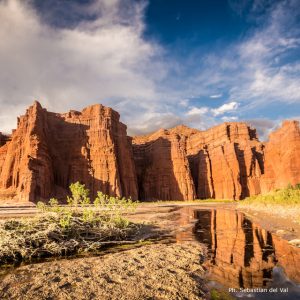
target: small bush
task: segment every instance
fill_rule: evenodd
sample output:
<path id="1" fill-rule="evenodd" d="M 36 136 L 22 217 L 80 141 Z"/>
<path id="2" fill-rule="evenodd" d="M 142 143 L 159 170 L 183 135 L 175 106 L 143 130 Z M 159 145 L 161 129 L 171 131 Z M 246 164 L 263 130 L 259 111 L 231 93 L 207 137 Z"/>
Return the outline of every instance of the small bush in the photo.
<path id="1" fill-rule="evenodd" d="M 67 197 L 67 200 L 68 204 L 73 206 L 77 207 L 78 205 L 83 206 L 90 204 L 89 191 L 90 190 L 86 189 L 84 184 L 80 184 L 80 182 L 75 182 L 77 183 L 73 183 L 70 185 L 70 189 L 72 196 L 73 197 Z"/>
<path id="2" fill-rule="evenodd" d="M 76 217 L 85 223 L 89 223 L 91 226 L 101 219 L 107 222 L 113 222 L 117 224 L 122 224 L 122 226 L 130 223 L 124 219 L 124 213 L 132 212 L 136 209 L 138 202 L 134 201 L 130 198 L 129 199 L 109 196 L 99 191 L 96 198 L 92 204 L 90 203 L 89 192 L 85 185 L 77 182 L 70 185 L 71 196 L 67 197 L 68 206 L 60 206 L 57 199 L 51 198 L 47 204 L 40 202 L 37 203 L 37 208 L 40 212 L 57 213 L 60 220 L 61 227 L 65 229 L 69 227 L 72 217 Z"/>

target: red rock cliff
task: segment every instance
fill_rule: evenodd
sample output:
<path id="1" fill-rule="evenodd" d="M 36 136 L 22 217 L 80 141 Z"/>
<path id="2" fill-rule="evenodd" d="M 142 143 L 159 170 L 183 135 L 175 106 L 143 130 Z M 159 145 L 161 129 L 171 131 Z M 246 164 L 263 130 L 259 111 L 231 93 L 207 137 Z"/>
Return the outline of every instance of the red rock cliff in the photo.
<path id="1" fill-rule="evenodd" d="M 119 122 L 119 114 L 111 109 L 100 105 L 96 105 L 85 108 L 82 112 L 72 111 L 65 114 L 59 114 L 48 112 L 37 102 L 27 110 L 25 115 L 19 118 L 17 130 L 13 132 L 11 140 L 0 148 L 0 197 L 16 199 L 20 201 L 36 201 L 40 199 L 46 199 L 52 196 L 61 196 L 65 194 L 70 183 L 78 181 L 85 183 L 90 190 L 93 198 L 98 190 L 111 195 L 123 196 L 137 198 L 137 187 L 130 139 L 126 136 L 126 126 Z"/>
<path id="2" fill-rule="evenodd" d="M 152 135 L 141 137 L 137 137 L 133 139 L 133 145 L 134 157 L 136 166 L 139 190 L 139 198 L 145 200 L 183 200 L 194 199 L 196 196 L 192 177 L 190 172 L 189 165 L 186 153 L 186 137 L 171 130 L 160 130 Z"/>
<path id="3" fill-rule="evenodd" d="M 208 130 L 191 135 L 188 139 L 187 148 L 187 152 L 193 173 L 198 198 L 242 199 L 247 196 L 260 193 L 260 185 L 259 183 L 260 177 L 263 172 L 263 145 L 258 141 L 255 130 L 251 128 L 245 123 L 225 123 Z"/>
<path id="4" fill-rule="evenodd" d="M 290 184 L 294 185 L 300 182 L 300 129 L 298 121 L 284 121 L 282 127 L 270 134 L 269 140 L 266 144 L 264 153 L 265 155 L 265 165 L 264 163 L 265 173 L 262 178 L 262 192 L 267 192 L 276 188 L 283 188 Z"/>
<path id="5" fill-rule="evenodd" d="M 157 194 L 145 197 L 149 200 L 155 198 L 166 200 L 173 199 L 191 200 L 197 198 L 212 198 L 241 199 L 252 194 L 258 194 L 260 190 L 259 179 L 263 171 L 262 150 L 262 145 L 257 139 L 255 131 L 244 123 L 226 123 L 206 131 L 199 131 L 183 126 L 179 126 L 169 130 L 161 130 L 149 136 L 134 138 L 133 142 L 139 188 L 142 195 L 149 190 Z M 178 191 L 170 198 L 171 192 L 176 189 Z M 168 191 L 168 195 L 164 195 L 163 190 Z"/>
<path id="6" fill-rule="evenodd" d="M 18 126 L 11 136 L 0 135 L 0 199 L 16 199 L 20 201 L 35 201 L 53 196 L 64 197 L 71 182 L 79 181 L 85 184 L 90 189 L 92 198 L 99 191 L 112 195 L 136 198 L 143 200 L 189 200 L 200 198 L 242 199 L 248 196 L 267 192 L 273 189 L 285 187 L 289 184 L 300 183 L 300 135 L 299 122 L 286 120 L 281 128 L 271 134 L 268 142 L 261 144 L 256 135 L 256 131 L 245 123 L 237 122 L 225 123 L 205 131 L 201 131 L 182 126 L 167 130 L 162 129 L 150 135 L 131 138 L 126 135 L 126 126 L 119 121 L 119 114 L 110 108 L 98 104 L 85 108 L 82 112 L 72 111 L 62 114 L 48 112 L 36 101 L 18 121 Z"/>

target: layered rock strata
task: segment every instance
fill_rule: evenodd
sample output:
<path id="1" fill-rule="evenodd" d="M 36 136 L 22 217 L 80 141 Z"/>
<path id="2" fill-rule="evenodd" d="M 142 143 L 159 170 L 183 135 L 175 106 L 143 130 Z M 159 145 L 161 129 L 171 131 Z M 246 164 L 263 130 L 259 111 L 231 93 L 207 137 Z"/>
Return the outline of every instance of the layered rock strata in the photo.
<path id="1" fill-rule="evenodd" d="M 255 130 L 250 128 L 246 123 L 226 123 L 206 131 L 200 131 L 181 126 L 176 127 L 170 130 L 162 130 L 148 136 L 133 138 L 134 157 L 136 164 L 137 174 L 139 185 L 139 189 L 143 191 L 151 185 L 149 178 L 154 178 L 149 173 L 153 172 L 157 176 L 164 178 L 169 178 L 175 174 L 177 185 L 174 186 L 180 190 L 184 200 L 199 198 L 241 199 L 252 194 L 257 194 L 261 191 L 259 182 L 263 169 L 263 144 L 258 141 Z M 168 152 L 173 155 L 166 155 L 167 146 L 163 147 L 162 144 L 167 145 L 173 150 Z M 174 168 L 165 168 L 166 163 Z M 161 188 L 157 184 L 155 193 Z M 178 194 L 178 198 L 170 198 L 173 199 L 182 199 Z M 169 188 L 174 185 L 168 184 Z M 193 183 L 191 188 L 191 178 Z"/>
<path id="2" fill-rule="evenodd" d="M 52 196 L 62 196 L 66 194 L 70 183 L 78 181 L 85 183 L 90 190 L 92 198 L 98 190 L 110 195 L 137 198 L 137 186 L 130 139 L 126 134 L 126 126 L 119 121 L 119 114 L 111 109 L 100 105 L 96 105 L 85 108 L 82 112 L 72 111 L 65 114 L 60 114 L 48 112 L 36 101 L 27 111 L 25 115 L 18 118 L 18 126 L 7 143 L 0 148 L 0 197 L 16 199 L 20 201 L 36 201 L 40 199 L 46 199 Z"/>
<path id="3" fill-rule="evenodd" d="M 14 199 L 20 201 L 36 201 L 54 196 L 62 199 L 68 191 L 68 186 L 73 182 L 80 181 L 90 189 L 92 199 L 99 190 L 109 195 L 131 197 L 142 201 L 161 200 L 187 200 L 212 198 L 223 199 L 242 199 L 249 196 L 300 183 L 300 130 L 298 121 L 285 121 L 282 127 L 272 133 L 268 142 L 263 143 L 258 140 L 255 129 L 242 122 L 225 123 L 205 131 L 192 129 L 182 125 L 168 130 L 161 129 L 153 134 L 131 138 L 126 134 L 126 126 L 119 121 L 120 115 L 110 108 L 99 105 L 89 106 L 80 112 L 72 111 L 62 114 L 49 112 L 36 101 L 18 121 L 17 129 L 9 136 L 0 133 L 0 199 Z"/>
<path id="4" fill-rule="evenodd" d="M 266 144 L 264 151 L 264 167 L 265 171 L 261 181 L 262 191 L 264 193 L 277 188 L 283 188 L 290 184 L 293 185 L 300 183 L 300 127 L 298 121 L 284 121 L 281 128 L 271 133 L 269 137 L 269 140 Z"/>
<path id="5" fill-rule="evenodd" d="M 186 151 L 186 137 L 182 135 L 165 130 L 161 130 L 152 136 L 136 137 L 133 141 L 133 150 L 136 167 L 139 190 L 139 198 L 147 201 L 160 199 L 167 200 L 182 200 L 195 199 L 196 195 L 192 177 L 189 168 L 189 164 Z"/>

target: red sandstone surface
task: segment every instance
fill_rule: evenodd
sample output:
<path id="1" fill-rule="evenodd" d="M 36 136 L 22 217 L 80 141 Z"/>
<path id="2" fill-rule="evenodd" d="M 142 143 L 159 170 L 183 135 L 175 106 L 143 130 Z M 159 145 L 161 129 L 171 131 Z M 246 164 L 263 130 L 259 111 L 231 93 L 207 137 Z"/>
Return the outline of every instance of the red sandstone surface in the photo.
<path id="1" fill-rule="evenodd" d="M 49 112 L 36 101 L 18 120 L 17 129 L 9 136 L 0 133 L 0 201 L 11 199 L 15 201 L 35 201 L 48 199 L 54 196 L 62 199 L 68 192 L 68 186 L 73 182 L 80 181 L 90 189 L 92 199 L 98 190 L 110 195 L 130 197 L 142 200 L 192 200 L 197 198 L 240 199 L 292 184 L 300 183 L 300 130 L 298 121 L 285 121 L 281 128 L 272 133 L 268 142 L 263 143 L 258 140 L 255 130 L 245 123 L 239 122 L 225 123 L 205 131 L 193 129 L 181 125 L 169 130 L 162 129 L 150 135 L 131 138 L 127 134 L 125 125 L 119 121 L 120 115 L 110 108 L 99 105 L 89 106 L 80 112 L 72 111 L 62 114 Z"/>
<path id="2" fill-rule="evenodd" d="M 20 117 L 18 121 L 18 126 L 7 143 L 0 148 L 0 197 L 14 199 L 18 201 L 36 201 L 40 199 L 47 199 L 52 196 L 61 197 L 67 193 L 68 186 L 73 182 L 79 181 L 85 183 L 90 190 L 92 198 L 98 190 L 107 194 L 137 198 L 137 186 L 131 146 L 131 142 L 126 133 L 126 126 L 119 121 L 119 114 L 111 109 L 100 105 L 96 105 L 85 108 L 82 112 L 72 111 L 65 114 L 60 114 L 48 112 L 36 101 L 27 111 L 25 115 Z"/>

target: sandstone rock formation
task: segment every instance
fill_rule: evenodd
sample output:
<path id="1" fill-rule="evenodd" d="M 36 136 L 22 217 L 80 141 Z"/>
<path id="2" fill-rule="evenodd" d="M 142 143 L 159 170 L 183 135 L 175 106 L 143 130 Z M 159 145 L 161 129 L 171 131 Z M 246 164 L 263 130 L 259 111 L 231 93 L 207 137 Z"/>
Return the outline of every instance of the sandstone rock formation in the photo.
<path id="1" fill-rule="evenodd" d="M 284 188 L 289 184 L 294 185 L 300 183 L 300 127 L 298 121 L 283 121 L 282 127 L 270 134 L 269 140 L 266 144 L 264 151 L 265 163 L 264 162 L 265 173 L 262 178 L 262 192 L 264 193 L 277 188 Z"/>
<path id="2" fill-rule="evenodd" d="M 110 195 L 124 196 L 142 200 L 190 200 L 198 198 L 238 199 L 294 184 L 300 183 L 300 133 L 299 122 L 286 120 L 281 128 L 271 134 L 269 142 L 263 143 L 258 140 L 255 130 L 245 123 L 239 122 L 225 123 L 205 131 L 192 129 L 182 125 L 168 130 L 162 129 L 150 135 L 131 138 L 126 135 L 126 126 L 119 121 L 119 114 L 110 108 L 98 104 L 85 108 L 82 112 L 72 111 L 62 114 L 49 112 L 36 101 L 18 121 L 17 129 L 13 131 L 11 136 L 0 134 L 0 199 L 15 199 L 19 201 L 36 201 L 54 196 L 61 198 L 67 193 L 69 184 L 76 181 L 84 182 L 91 192 L 91 197 L 95 196 L 98 190 Z"/>
<path id="3" fill-rule="evenodd" d="M 139 190 L 139 198 L 145 200 L 154 200 L 158 199 L 169 200 L 182 200 L 195 199 L 196 195 L 186 153 L 186 137 L 168 130 L 161 130 L 154 134 L 149 136 L 133 138 L 133 149 L 136 166 Z"/>
<path id="4" fill-rule="evenodd" d="M 85 108 L 82 112 L 72 111 L 65 114 L 59 114 L 48 112 L 36 101 L 27 111 L 25 115 L 18 118 L 18 126 L 11 136 L 11 141 L 7 141 L 0 149 L 0 197 L 16 199 L 20 201 L 35 201 L 65 194 L 70 183 L 77 181 L 84 182 L 89 189 L 93 198 L 98 190 L 111 195 L 122 196 L 137 198 L 137 187 L 130 139 L 126 136 L 126 126 L 119 122 L 119 114 L 111 109 L 100 105 L 96 105 Z"/>
<path id="5" fill-rule="evenodd" d="M 176 188 L 178 187 L 185 192 L 181 192 L 182 196 L 175 194 L 176 198 L 170 199 L 183 199 L 185 200 L 199 198 L 241 199 L 252 194 L 258 194 L 260 190 L 259 180 L 263 170 L 263 145 L 257 139 L 255 130 L 250 128 L 246 123 L 225 123 L 221 125 L 205 131 L 200 131 L 181 126 L 176 127 L 170 130 L 161 130 L 151 135 L 143 137 L 137 137 L 133 139 L 134 156 L 136 163 L 137 174 L 140 190 L 148 189 L 154 174 L 163 178 L 169 178 L 174 171 L 177 183 Z M 166 155 L 167 143 L 173 150 L 171 155 Z M 174 184 L 166 186 L 166 182 L 163 189 L 174 188 Z M 155 193 L 162 188 L 156 184 Z M 190 183 L 192 177 L 195 190 Z M 145 197 L 145 199 L 153 199 L 150 197 Z M 162 184 L 162 179 L 157 180 Z M 152 156 L 154 150 L 156 155 Z M 164 166 L 168 164 L 168 169 Z M 161 146 L 163 142 L 165 147 Z M 181 164 L 182 168 L 178 169 Z"/>

